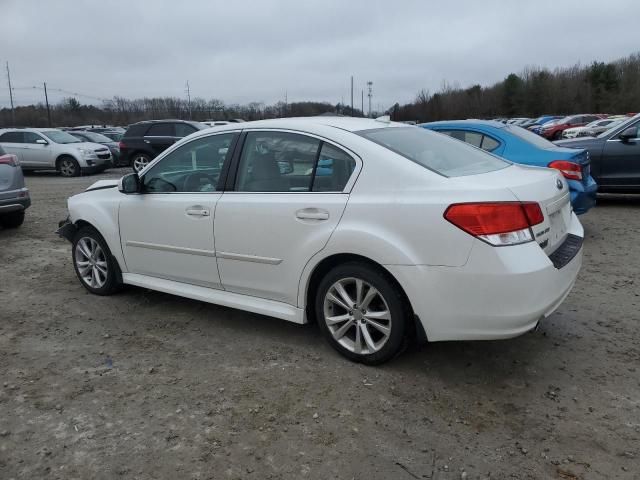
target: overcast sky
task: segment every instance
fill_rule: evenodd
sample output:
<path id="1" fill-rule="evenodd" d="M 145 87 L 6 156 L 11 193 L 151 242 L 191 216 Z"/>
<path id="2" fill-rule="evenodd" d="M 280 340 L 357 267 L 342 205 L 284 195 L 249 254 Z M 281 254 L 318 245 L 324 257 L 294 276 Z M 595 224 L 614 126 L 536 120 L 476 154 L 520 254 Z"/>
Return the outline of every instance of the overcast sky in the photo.
<path id="1" fill-rule="evenodd" d="M 188 79 L 192 97 L 218 98 L 228 103 L 258 101 L 270 103 L 283 99 L 287 91 L 289 101 L 314 100 L 331 102 L 350 101 L 349 76 L 354 75 L 356 106 L 360 105 L 360 93 L 368 79 L 373 82 L 373 108 L 411 101 L 422 87 L 436 92 L 445 80 L 463 87 L 478 83 L 486 86 L 530 65 L 556 67 L 601 60 L 610 61 L 640 50 L 637 0 L 438 1 L 370 0 L 223 0 L 100 0 L 0 0 L 2 19 L 0 54 L 4 74 L 0 78 L 0 106 L 8 106 L 9 98 L 4 65 L 8 60 L 17 104 L 42 101 L 42 91 L 28 88 L 47 82 L 53 103 L 67 96 L 62 90 L 99 98 L 157 96 L 185 96 L 185 86 Z M 98 102 L 88 97 L 77 96 L 82 103 Z"/>

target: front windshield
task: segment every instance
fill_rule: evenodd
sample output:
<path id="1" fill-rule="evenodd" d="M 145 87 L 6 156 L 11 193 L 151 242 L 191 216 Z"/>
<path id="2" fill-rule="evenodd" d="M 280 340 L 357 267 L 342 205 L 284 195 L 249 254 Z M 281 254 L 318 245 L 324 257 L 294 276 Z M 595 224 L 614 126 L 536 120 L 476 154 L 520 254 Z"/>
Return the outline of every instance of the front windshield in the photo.
<path id="1" fill-rule="evenodd" d="M 526 129 L 516 126 L 510 125 L 505 127 L 506 131 L 523 140 L 540 148 L 546 149 L 554 147 L 554 144 L 542 137 Z"/>
<path id="2" fill-rule="evenodd" d="M 447 177 L 452 177 L 481 174 L 505 168 L 511 164 L 476 147 L 442 134 L 436 133 L 420 127 L 389 127 L 355 132 L 359 135 L 428 169 Z"/>
<path id="3" fill-rule="evenodd" d="M 80 143 L 82 141 L 70 134 L 62 131 L 56 130 L 51 130 L 49 131 L 42 131 L 41 133 L 55 143 L 62 144 L 76 143 Z"/>
<path id="4" fill-rule="evenodd" d="M 597 138 L 606 137 L 613 133 L 613 129 L 614 130 L 620 127 L 620 125 L 627 119 L 620 119 L 616 121 L 615 121 L 608 125 L 609 128 L 597 136 Z M 634 117 L 635 120 L 637 118 L 635 117 Z M 637 117 L 640 118 L 638 115 Z M 632 122 L 627 122 L 630 123 Z"/>

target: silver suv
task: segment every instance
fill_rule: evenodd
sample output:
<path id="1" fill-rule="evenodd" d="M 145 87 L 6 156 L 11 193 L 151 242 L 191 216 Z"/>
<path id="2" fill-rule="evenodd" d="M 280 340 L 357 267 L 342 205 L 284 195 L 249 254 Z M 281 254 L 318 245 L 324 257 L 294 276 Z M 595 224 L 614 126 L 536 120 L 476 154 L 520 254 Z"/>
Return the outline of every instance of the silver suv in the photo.
<path id="1" fill-rule="evenodd" d="M 106 146 L 94 143 L 84 142 L 66 132 L 55 129 L 15 128 L 11 129 L 0 129 L 0 144 L 8 154 L 12 154 L 17 156 L 23 170 L 57 169 L 63 176 L 70 177 L 91 173 L 100 172 L 112 166 L 112 155 Z"/>

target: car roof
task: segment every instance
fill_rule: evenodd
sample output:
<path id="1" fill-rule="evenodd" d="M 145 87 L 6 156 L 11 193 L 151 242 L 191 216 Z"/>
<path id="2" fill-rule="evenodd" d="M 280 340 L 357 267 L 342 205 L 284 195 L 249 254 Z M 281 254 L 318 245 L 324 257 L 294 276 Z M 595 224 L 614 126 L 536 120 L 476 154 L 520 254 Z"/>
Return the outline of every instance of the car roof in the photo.
<path id="1" fill-rule="evenodd" d="M 327 116 L 316 116 L 314 117 L 293 117 L 253 121 L 237 123 L 232 123 L 215 127 L 215 132 L 231 131 L 266 128 L 301 130 L 317 127 L 331 127 L 350 132 L 354 132 L 384 128 L 395 128 L 399 127 L 410 128 L 415 128 L 414 126 L 396 122 L 355 117 Z M 211 133 L 211 129 L 201 130 L 202 134 Z"/>
<path id="2" fill-rule="evenodd" d="M 508 125 L 497 121 L 491 120 L 479 120 L 470 119 L 466 120 L 456 120 L 442 121 L 423 123 L 418 126 L 439 127 L 455 127 L 459 128 L 484 127 L 489 127 L 499 129 L 506 129 Z"/>

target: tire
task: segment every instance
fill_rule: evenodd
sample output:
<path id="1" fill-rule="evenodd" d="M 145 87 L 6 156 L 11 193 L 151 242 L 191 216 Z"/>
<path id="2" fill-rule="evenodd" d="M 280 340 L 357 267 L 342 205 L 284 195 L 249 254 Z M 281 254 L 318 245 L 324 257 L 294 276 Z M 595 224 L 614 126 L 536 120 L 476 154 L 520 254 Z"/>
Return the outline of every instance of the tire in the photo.
<path id="1" fill-rule="evenodd" d="M 77 161 L 73 157 L 69 156 L 64 156 L 58 160 L 58 165 L 57 163 L 58 170 L 62 176 L 67 177 L 76 177 L 81 174 L 81 170 L 79 165 Z"/>
<path id="2" fill-rule="evenodd" d="M 561 140 L 562 138 L 562 131 L 559 131 L 555 133 L 553 137 L 554 140 Z"/>
<path id="3" fill-rule="evenodd" d="M 138 173 L 151 162 L 152 158 L 148 155 L 143 153 L 137 153 L 132 156 L 131 163 L 132 168 L 135 173 Z"/>
<path id="4" fill-rule="evenodd" d="M 0 216 L 0 225 L 6 228 L 16 228 L 22 225 L 24 221 L 25 217 L 25 210 L 17 212 L 13 212 Z"/>
<path id="5" fill-rule="evenodd" d="M 122 287 L 120 269 L 102 236 L 93 227 L 85 226 L 80 228 L 74 237 L 72 244 L 72 260 L 76 274 L 81 283 L 89 292 L 99 295 L 110 295 L 118 291 Z"/>
<path id="6" fill-rule="evenodd" d="M 391 359 L 399 353 L 405 344 L 409 313 L 409 308 L 399 288 L 389 279 L 387 274 L 365 263 L 357 262 L 350 262 L 333 268 L 320 282 L 315 297 L 315 311 L 319 326 L 331 346 L 344 356 L 353 361 L 369 365 L 378 365 Z M 358 285 L 360 285 L 360 304 L 357 300 Z M 352 305 L 347 305 L 346 297 L 352 301 Z M 337 317 L 334 322 L 329 321 L 330 317 Z"/>

